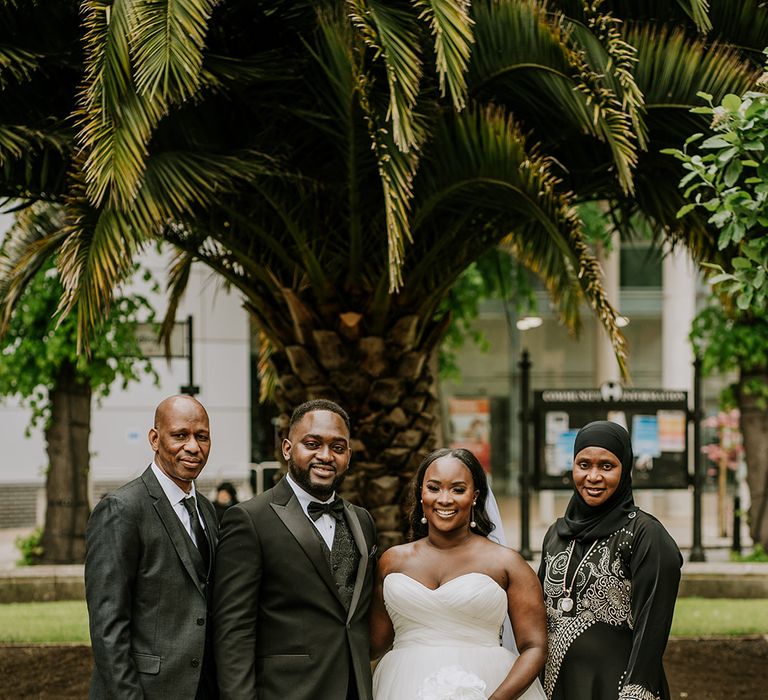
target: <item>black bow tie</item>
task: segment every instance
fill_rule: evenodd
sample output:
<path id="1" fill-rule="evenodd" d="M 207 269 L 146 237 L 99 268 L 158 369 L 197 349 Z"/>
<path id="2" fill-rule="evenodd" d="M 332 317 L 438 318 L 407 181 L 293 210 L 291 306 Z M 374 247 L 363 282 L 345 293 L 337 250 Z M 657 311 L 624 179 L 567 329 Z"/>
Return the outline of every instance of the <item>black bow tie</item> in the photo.
<path id="1" fill-rule="evenodd" d="M 309 516 L 313 521 L 317 521 L 323 514 L 327 514 L 333 517 L 338 521 L 342 521 L 344 517 L 343 513 L 344 509 L 343 501 L 338 497 L 332 501 L 327 503 L 322 503 L 314 501 L 310 501 L 307 508 Z"/>

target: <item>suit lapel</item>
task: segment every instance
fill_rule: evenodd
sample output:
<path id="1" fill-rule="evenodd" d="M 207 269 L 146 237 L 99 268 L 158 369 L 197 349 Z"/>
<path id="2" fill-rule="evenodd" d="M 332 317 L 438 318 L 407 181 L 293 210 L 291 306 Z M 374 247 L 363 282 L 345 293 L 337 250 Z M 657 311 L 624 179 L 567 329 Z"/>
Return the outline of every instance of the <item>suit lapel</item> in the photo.
<path id="1" fill-rule="evenodd" d="M 349 608 L 347 622 L 352 619 L 364 585 L 368 561 L 368 556 L 367 545 L 361 525 L 353 507 L 350 503 L 344 501 L 346 521 L 351 531 L 360 556 L 353 594 Z"/>
<path id="2" fill-rule="evenodd" d="M 275 486 L 273 491 L 274 500 L 269 504 L 298 543 L 334 596 L 343 608 L 344 606 L 334 580 L 326 557 L 323 551 L 321 538 L 307 516 L 302 509 L 290 485 L 284 479 Z"/>
<path id="3" fill-rule="evenodd" d="M 202 516 L 207 537 L 209 550 L 209 570 L 207 573 L 207 578 L 211 577 L 211 569 L 214 563 L 215 552 L 218 536 L 218 523 L 214 509 L 208 507 L 208 501 L 197 492 L 198 498 L 199 510 Z"/>
<path id="4" fill-rule="evenodd" d="M 194 546 L 191 542 L 187 544 L 188 536 L 150 467 L 141 475 L 150 495 L 154 499 L 153 506 L 165 529 L 185 569 L 199 591 L 205 598 L 205 592 L 192 557 L 190 546 Z"/>

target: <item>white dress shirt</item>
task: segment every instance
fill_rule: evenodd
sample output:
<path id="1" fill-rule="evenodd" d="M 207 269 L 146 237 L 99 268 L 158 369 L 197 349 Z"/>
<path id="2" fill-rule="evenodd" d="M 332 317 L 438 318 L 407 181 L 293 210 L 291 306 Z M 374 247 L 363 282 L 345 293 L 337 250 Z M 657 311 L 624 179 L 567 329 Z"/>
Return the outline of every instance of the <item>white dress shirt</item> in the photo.
<path id="1" fill-rule="evenodd" d="M 194 481 L 191 485 L 192 487 L 189 495 L 185 492 L 160 468 L 153 462 L 151 467 L 161 487 L 177 516 L 197 547 L 197 542 L 192 527 L 189 514 L 182 502 L 187 497 L 196 497 L 196 491 Z M 194 503 L 198 513 L 198 517 L 204 530 L 206 529 L 204 520 L 201 514 L 197 500 Z"/>
<path id="2" fill-rule="evenodd" d="M 332 548 L 335 531 L 336 520 L 333 516 L 324 513 L 315 521 L 308 515 L 308 506 L 310 502 L 327 503 L 333 501 L 335 497 L 335 493 L 327 500 L 323 501 L 313 496 L 307 492 L 292 479 L 289 472 L 285 477 L 295 494 L 304 513 L 320 534 L 325 542 L 329 550 Z"/>

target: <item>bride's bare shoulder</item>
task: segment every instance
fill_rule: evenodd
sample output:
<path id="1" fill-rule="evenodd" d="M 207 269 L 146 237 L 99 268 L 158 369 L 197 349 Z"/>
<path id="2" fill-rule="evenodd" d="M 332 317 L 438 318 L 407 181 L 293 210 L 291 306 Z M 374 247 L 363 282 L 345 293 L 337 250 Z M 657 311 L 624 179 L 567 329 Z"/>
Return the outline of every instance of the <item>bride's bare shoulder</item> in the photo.
<path id="1" fill-rule="evenodd" d="M 531 568 L 530 564 L 515 550 L 507 546 L 489 540 L 485 546 L 493 553 L 494 559 L 506 569 L 512 573 L 517 572 L 527 573 Z"/>
<path id="2" fill-rule="evenodd" d="M 389 573 L 402 571 L 408 564 L 408 562 L 418 556 L 418 542 L 410 542 L 389 547 L 381 556 L 378 564 L 380 573 L 385 576 Z"/>

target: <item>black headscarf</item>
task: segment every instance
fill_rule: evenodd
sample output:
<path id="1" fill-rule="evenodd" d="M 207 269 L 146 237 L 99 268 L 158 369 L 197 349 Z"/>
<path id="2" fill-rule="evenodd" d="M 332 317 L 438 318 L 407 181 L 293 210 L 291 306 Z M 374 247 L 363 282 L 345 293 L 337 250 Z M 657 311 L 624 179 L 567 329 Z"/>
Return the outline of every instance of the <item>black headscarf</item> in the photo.
<path id="1" fill-rule="evenodd" d="M 637 510 L 633 498 L 631 471 L 633 464 L 633 455 L 630 437 L 626 429 L 616 423 L 609 421 L 594 421 L 581 428 L 577 434 L 574 445 L 574 457 L 586 447 L 600 447 L 610 451 L 621 461 L 622 469 L 619 483 L 616 490 L 605 503 L 597 506 L 588 506 L 579 493 L 575 491 L 566 509 L 565 515 L 557 520 L 556 529 L 559 536 L 564 539 L 574 539 L 580 542 L 589 542 L 606 537 L 617 530 L 629 520 L 629 514 Z"/>

